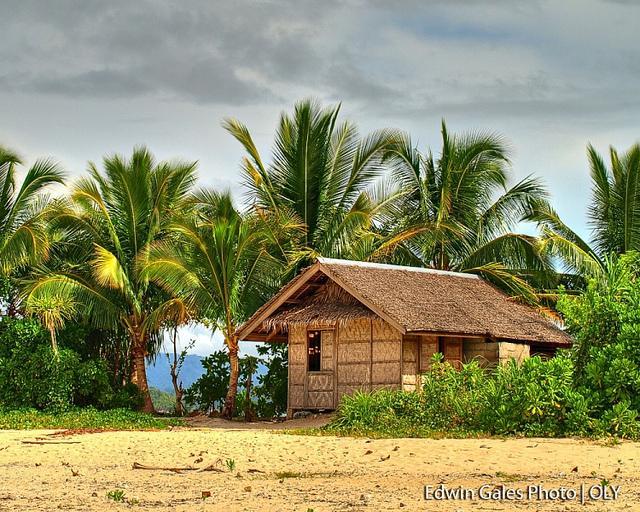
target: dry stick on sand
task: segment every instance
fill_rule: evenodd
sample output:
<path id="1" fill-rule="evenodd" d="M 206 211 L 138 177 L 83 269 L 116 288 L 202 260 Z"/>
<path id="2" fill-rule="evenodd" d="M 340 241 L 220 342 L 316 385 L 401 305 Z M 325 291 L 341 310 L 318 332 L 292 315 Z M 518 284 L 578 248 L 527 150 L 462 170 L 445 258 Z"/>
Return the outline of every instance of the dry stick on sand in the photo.
<path id="1" fill-rule="evenodd" d="M 80 441 L 66 441 L 46 440 L 22 440 L 21 443 L 24 444 L 47 445 L 50 444 L 80 444 Z"/>
<path id="2" fill-rule="evenodd" d="M 180 473 L 186 471 L 192 471 L 197 473 L 211 471 L 218 472 L 222 473 L 224 470 L 216 466 L 222 461 L 218 460 L 215 464 L 211 464 L 207 466 L 201 468 L 187 467 L 166 467 L 148 466 L 135 462 L 134 461 L 132 469 L 149 470 L 172 471 L 170 472 Z"/>

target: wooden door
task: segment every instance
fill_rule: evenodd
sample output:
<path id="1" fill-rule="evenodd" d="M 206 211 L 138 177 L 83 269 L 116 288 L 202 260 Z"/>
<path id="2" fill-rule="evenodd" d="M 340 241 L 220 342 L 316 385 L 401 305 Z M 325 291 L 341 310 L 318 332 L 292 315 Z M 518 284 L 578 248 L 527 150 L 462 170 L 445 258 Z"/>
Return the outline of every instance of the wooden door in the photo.
<path id="1" fill-rule="evenodd" d="M 320 362 L 321 366 L 319 371 L 307 371 L 306 380 L 305 406 L 310 408 L 321 409 L 335 409 L 334 392 L 334 370 L 335 366 L 334 349 L 335 332 L 332 330 L 321 330 L 321 347 Z"/>
<path id="2" fill-rule="evenodd" d="M 462 338 L 452 337 L 446 337 L 441 339 L 443 344 L 442 351 L 444 356 L 444 360 L 450 362 L 455 368 L 460 369 L 462 364 L 463 352 L 463 342 Z"/>

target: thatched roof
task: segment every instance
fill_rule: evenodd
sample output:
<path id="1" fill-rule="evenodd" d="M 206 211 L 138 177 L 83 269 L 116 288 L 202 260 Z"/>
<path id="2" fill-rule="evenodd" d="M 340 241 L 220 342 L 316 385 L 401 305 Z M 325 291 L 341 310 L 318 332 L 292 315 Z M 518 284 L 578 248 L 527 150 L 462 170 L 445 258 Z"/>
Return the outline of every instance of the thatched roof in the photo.
<path id="1" fill-rule="evenodd" d="M 285 308 L 265 320 L 263 324 L 269 331 L 276 330 L 286 331 L 290 324 L 328 325 L 339 324 L 352 319 L 361 318 L 374 318 L 378 316 L 333 281 L 329 281 L 314 294 L 302 301 L 297 305 Z"/>
<path id="2" fill-rule="evenodd" d="M 259 310 L 237 331 L 241 339 L 266 339 L 275 335 L 273 330 L 287 323 L 337 320 L 359 314 L 364 316 L 372 313 L 384 319 L 403 333 L 432 333 L 442 335 L 478 336 L 496 339 L 512 340 L 568 346 L 572 339 L 552 322 L 532 308 L 517 302 L 475 275 L 400 266 L 319 258 L 317 263 L 300 274 Z M 352 298 L 350 302 L 313 298 L 329 282 L 335 283 Z"/>

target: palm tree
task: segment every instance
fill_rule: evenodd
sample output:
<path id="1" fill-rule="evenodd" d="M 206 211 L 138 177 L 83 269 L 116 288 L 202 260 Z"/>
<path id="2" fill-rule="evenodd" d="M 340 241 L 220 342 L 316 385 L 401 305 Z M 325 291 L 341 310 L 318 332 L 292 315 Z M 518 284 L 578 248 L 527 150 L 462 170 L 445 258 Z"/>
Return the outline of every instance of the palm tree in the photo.
<path id="1" fill-rule="evenodd" d="M 592 199 L 589 208 L 589 217 L 593 232 L 593 242 L 595 250 L 600 254 L 616 253 L 620 254 L 633 250 L 640 250 L 640 144 L 634 144 L 624 155 L 619 155 L 615 148 L 610 147 L 611 170 L 607 169 L 603 159 L 591 145 L 587 148 L 592 182 Z"/>
<path id="2" fill-rule="evenodd" d="M 22 161 L 15 153 L 0 146 L 0 279 L 8 279 L 15 276 L 15 272 L 29 265 L 38 264 L 47 257 L 50 246 L 50 239 L 47 227 L 47 214 L 51 202 L 49 197 L 42 192 L 50 185 L 63 183 L 64 175 L 56 163 L 48 159 L 38 160 L 27 172 L 20 186 L 17 183 L 17 170 Z M 9 314 L 14 314 L 16 309 L 15 297 L 10 297 Z"/>
<path id="3" fill-rule="evenodd" d="M 592 231 L 591 244 L 585 241 L 561 221 L 557 213 L 546 204 L 539 204 L 533 208 L 530 220 L 537 222 L 542 232 L 541 238 L 544 250 L 561 261 L 568 273 L 581 281 L 579 287 L 584 287 L 587 278 L 595 278 L 606 279 L 607 266 L 606 261 L 611 254 L 623 254 L 627 252 L 640 250 L 640 144 L 635 144 L 621 156 L 615 148 L 610 147 L 610 156 L 611 166 L 609 170 L 602 157 L 591 144 L 587 148 L 592 186 L 592 196 L 588 211 Z"/>
<path id="4" fill-rule="evenodd" d="M 316 101 L 305 100 L 296 104 L 292 115 L 282 114 L 275 138 L 272 163 L 265 165 L 247 128 L 236 120 L 228 119 L 222 124 L 244 147 L 247 153 L 242 166 L 245 183 L 249 190 L 249 200 L 258 208 L 289 219 L 296 218 L 305 228 L 303 236 L 285 247 L 283 251 L 301 251 L 301 258 L 311 258 L 317 255 L 352 258 L 362 232 L 368 230 L 377 211 L 381 206 L 370 193 L 369 187 L 383 172 L 383 153 L 396 139 L 397 133 L 391 130 L 380 130 L 361 139 L 355 126 L 349 122 L 338 123 L 340 105 L 323 109 Z"/>
<path id="5" fill-rule="evenodd" d="M 281 263 L 268 252 L 269 235 L 263 220 L 256 213 L 243 214 L 235 208 L 230 195 L 203 190 L 196 194 L 193 201 L 197 214 L 183 219 L 173 225 L 172 229 L 178 236 L 178 243 L 160 243 L 154 245 L 144 271 L 145 276 L 159 284 L 170 294 L 180 298 L 223 334 L 230 361 L 230 375 L 228 391 L 223 410 L 223 416 L 229 418 L 234 414 L 239 375 L 238 339 L 235 333 L 237 326 L 258 308 L 270 295 L 278 284 Z"/>
<path id="6" fill-rule="evenodd" d="M 531 211 L 526 220 L 537 223 L 540 231 L 540 251 L 549 257 L 558 261 L 562 268 L 561 283 L 571 290 L 581 290 L 590 278 L 603 277 L 606 269 L 606 261 L 597 254 L 592 247 L 568 226 L 562 220 L 556 211 L 545 201 L 534 201 Z"/>
<path id="7" fill-rule="evenodd" d="M 430 151 L 421 155 L 408 136 L 386 152 L 385 161 L 391 168 L 393 180 L 398 184 L 400 195 L 385 208 L 376 251 L 373 257 L 439 269 L 480 274 L 516 295 L 533 301 L 534 295 L 530 282 L 543 281 L 550 276 L 551 264 L 538 249 L 536 238 L 515 232 L 518 223 L 526 218 L 534 201 L 545 202 L 546 192 L 538 180 L 528 177 L 508 188 L 509 162 L 507 145 L 501 137 L 491 133 L 450 134 L 443 120 L 442 125 L 442 150 L 437 160 Z"/>
<path id="8" fill-rule="evenodd" d="M 55 227 L 62 233 L 57 262 L 42 270 L 26 287 L 26 302 L 36 310 L 39 304 L 51 304 L 54 297 L 77 305 L 76 309 L 97 327 L 113 330 L 121 329 L 128 335 L 130 350 L 131 380 L 139 389 L 144 400 L 143 411 L 153 412 L 146 376 L 145 357 L 158 346 L 161 330 L 166 320 L 173 317 L 178 300 L 165 295 L 139 271 L 147 263 L 150 246 L 171 236 L 168 227 L 176 214 L 184 212 L 185 202 L 195 181 L 196 163 L 170 162 L 156 163 L 151 153 L 145 148 L 136 148 L 130 160 L 117 155 L 104 158 L 104 172 L 100 172 L 93 163 L 89 165 L 89 177 L 81 179 L 71 188 L 71 202 L 60 209 L 55 218 Z"/>
<path id="9" fill-rule="evenodd" d="M 57 295 L 44 297 L 34 297 L 27 304 L 27 308 L 28 312 L 38 317 L 45 328 L 49 331 L 52 349 L 56 359 L 59 359 L 59 350 L 57 342 L 57 331 L 64 326 L 65 321 L 71 319 L 77 312 L 74 303 L 70 301 L 68 297 Z"/>

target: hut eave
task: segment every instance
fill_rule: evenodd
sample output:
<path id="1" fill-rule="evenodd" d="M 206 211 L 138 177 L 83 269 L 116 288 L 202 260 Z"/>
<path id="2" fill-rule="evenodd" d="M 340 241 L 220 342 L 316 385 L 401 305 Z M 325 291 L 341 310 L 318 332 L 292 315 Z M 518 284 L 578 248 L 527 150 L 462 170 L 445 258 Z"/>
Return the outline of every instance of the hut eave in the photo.
<path id="1" fill-rule="evenodd" d="M 359 304 L 355 303 L 344 304 L 338 303 L 311 303 L 289 309 L 281 312 L 265 320 L 262 325 L 264 329 L 271 332 L 276 331 L 286 332 L 289 325 L 304 324 L 314 327 L 332 327 L 336 325 L 341 325 L 351 320 L 365 318 L 375 318 L 376 314 L 367 308 Z"/>

